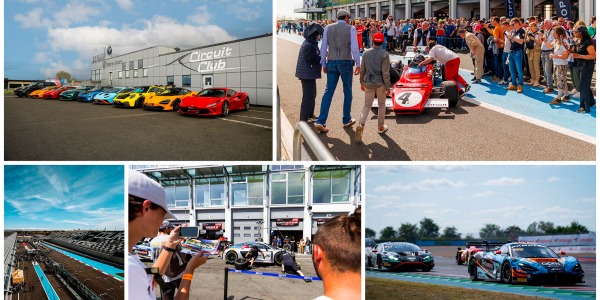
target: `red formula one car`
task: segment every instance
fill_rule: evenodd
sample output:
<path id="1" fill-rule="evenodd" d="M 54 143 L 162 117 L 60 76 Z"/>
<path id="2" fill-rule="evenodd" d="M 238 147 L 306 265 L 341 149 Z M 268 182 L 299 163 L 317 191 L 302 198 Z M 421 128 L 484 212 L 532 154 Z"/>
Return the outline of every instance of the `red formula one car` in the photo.
<path id="1" fill-rule="evenodd" d="M 425 56 L 417 52 L 405 57 L 409 59 L 406 65 L 402 64 L 402 60 L 395 59 L 391 59 L 390 78 L 394 83 L 391 89 L 391 98 L 386 99 L 386 109 L 392 111 L 396 114 L 421 114 L 425 108 L 433 108 L 454 107 L 457 105 L 459 98 L 458 90 L 454 81 L 443 81 L 439 87 L 434 86 L 434 83 L 438 77 L 442 78 L 443 72 L 443 67 L 438 63 L 434 61 L 426 66 L 420 67 L 417 65 L 425 60 Z M 378 107 L 378 103 L 376 98 L 372 106 L 373 113 L 377 115 Z"/>
<path id="2" fill-rule="evenodd" d="M 181 114 L 208 116 L 219 116 L 226 117 L 230 111 L 237 110 L 248 110 L 250 100 L 247 93 L 243 92 L 236 92 L 235 90 L 226 88 L 210 88 L 200 91 L 195 95 L 184 98 L 180 103 L 179 112 Z"/>

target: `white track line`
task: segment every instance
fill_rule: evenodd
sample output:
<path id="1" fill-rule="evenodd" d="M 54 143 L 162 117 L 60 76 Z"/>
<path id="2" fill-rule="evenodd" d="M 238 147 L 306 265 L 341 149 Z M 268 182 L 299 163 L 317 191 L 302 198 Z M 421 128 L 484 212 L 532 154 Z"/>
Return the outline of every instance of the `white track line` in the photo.
<path id="1" fill-rule="evenodd" d="M 254 119 L 263 120 L 267 121 L 272 122 L 272 119 L 265 118 L 253 117 L 241 115 L 231 115 L 228 117 L 234 117 L 249 118 Z"/>
<path id="2" fill-rule="evenodd" d="M 233 122 L 240 123 L 253 126 L 269 129 L 273 129 L 271 128 L 273 127 L 267 126 L 256 124 L 240 121 L 234 120 L 223 118 L 216 118 L 220 120 Z"/>
<path id="3" fill-rule="evenodd" d="M 272 114 L 272 111 L 268 111 L 252 110 L 248 110 L 248 111 L 260 113 Z"/>

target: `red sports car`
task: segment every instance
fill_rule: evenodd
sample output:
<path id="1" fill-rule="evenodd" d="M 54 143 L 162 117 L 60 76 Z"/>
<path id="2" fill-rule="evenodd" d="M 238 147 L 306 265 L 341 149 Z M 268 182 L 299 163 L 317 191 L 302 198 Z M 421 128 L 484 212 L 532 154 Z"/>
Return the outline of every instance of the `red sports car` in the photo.
<path id="1" fill-rule="evenodd" d="M 74 86 L 64 86 L 62 87 L 44 92 L 44 93 L 41 98 L 48 99 L 58 99 L 61 92 L 72 89 L 76 89 L 75 88 Z"/>
<path id="2" fill-rule="evenodd" d="M 250 100 L 246 92 L 238 92 L 232 89 L 224 88 L 210 88 L 200 91 L 195 95 L 184 98 L 180 103 L 179 112 L 180 114 L 184 114 L 208 116 L 219 116 L 226 117 L 230 111 L 239 110 L 248 110 Z"/>

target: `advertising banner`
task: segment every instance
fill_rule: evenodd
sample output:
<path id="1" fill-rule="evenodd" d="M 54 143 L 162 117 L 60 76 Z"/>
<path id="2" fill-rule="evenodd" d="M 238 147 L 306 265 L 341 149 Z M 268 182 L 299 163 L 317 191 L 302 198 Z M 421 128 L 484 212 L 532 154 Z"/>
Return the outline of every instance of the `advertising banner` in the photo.
<path id="1" fill-rule="evenodd" d="M 554 4 L 556 11 L 557 17 L 562 17 L 571 20 L 571 0 L 554 0 Z"/>
<path id="2" fill-rule="evenodd" d="M 515 10 L 515 0 L 504 0 L 504 3 L 507 11 L 507 15 L 506 16 L 510 19 L 516 17 Z"/>
<path id="3" fill-rule="evenodd" d="M 538 243 L 547 246 L 559 247 L 578 246 L 588 246 L 595 247 L 596 245 L 595 234 L 574 234 L 572 235 L 558 235 L 536 236 L 520 236 L 518 239 L 519 242 L 523 242 Z"/>

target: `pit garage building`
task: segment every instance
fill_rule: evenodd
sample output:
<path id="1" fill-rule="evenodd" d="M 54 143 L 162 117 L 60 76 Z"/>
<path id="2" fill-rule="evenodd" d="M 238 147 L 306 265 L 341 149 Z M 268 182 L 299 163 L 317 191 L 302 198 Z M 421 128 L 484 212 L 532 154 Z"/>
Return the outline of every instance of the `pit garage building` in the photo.
<path id="1" fill-rule="evenodd" d="M 225 87 L 248 93 L 251 105 L 272 106 L 272 95 L 273 87 L 272 76 L 273 70 L 272 33 L 264 35 L 185 50 L 160 46 L 151 47 L 125 54 L 111 56 L 113 49 L 109 46 L 105 47 L 103 53 L 94 57 L 92 63 L 91 78 L 94 83 L 105 86 L 173 85 L 180 87 L 186 87 L 194 91 L 212 87 Z"/>
<path id="2" fill-rule="evenodd" d="M 170 221 L 176 224 L 188 223 L 200 227 L 202 238 L 215 239 L 224 234 L 233 244 L 260 239 L 269 243 L 272 237 L 280 235 L 292 237 L 298 242 L 301 238 L 313 237 L 320 225 L 329 219 L 338 215 L 351 213 L 362 203 L 361 188 L 361 167 L 353 165 L 234 165 L 228 166 L 170 167 L 132 166 L 164 186 L 167 194 L 167 204 L 177 219 Z"/>

